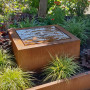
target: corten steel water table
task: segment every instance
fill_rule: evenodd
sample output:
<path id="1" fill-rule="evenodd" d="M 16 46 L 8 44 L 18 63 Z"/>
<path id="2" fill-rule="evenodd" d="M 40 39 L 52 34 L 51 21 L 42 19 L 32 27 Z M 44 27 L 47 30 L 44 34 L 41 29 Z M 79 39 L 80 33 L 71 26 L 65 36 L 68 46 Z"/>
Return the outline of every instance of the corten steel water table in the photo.
<path id="1" fill-rule="evenodd" d="M 38 70 L 42 68 L 44 67 L 42 66 L 44 66 L 50 62 L 51 58 L 50 54 L 51 55 L 53 56 L 57 55 L 59 56 L 64 54 L 67 55 L 72 56 L 79 57 L 80 53 L 80 40 L 76 37 L 60 26 L 56 25 L 52 25 L 48 26 L 43 26 L 35 27 L 15 29 L 9 29 L 9 36 L 12 42 L 12 45 L 15 57 L 16 57 L 17 64 L 22 68 L 25 70 Z"/>

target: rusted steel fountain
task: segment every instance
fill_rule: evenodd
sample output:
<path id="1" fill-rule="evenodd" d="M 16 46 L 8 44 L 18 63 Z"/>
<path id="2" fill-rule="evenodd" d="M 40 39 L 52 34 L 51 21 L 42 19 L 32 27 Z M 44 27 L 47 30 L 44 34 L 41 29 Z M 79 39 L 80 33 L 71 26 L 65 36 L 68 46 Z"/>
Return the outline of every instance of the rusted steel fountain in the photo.
<path id="1" fill-rule="evenodd" d="M 37 70 L 43 68 L 43 66 L 44 66 L 49 63 L 51 59 L 50 54 L 53 56 L 57 55 L 59 56 L 63 55 L 67 55 L 72 56 L 79 57 L 80 53 L 80 40 L 76 37 L 67 31 L 63 28 L 57 25 L 52 25 L 48 26 L 34 27 L 30 28 L 16 29 L 10 29 L 9 31 L 9 35 L 12 42 L 12 45 L 13 49 L 16 59 L 17 62 L 20 67 L 26 70 Z"/>

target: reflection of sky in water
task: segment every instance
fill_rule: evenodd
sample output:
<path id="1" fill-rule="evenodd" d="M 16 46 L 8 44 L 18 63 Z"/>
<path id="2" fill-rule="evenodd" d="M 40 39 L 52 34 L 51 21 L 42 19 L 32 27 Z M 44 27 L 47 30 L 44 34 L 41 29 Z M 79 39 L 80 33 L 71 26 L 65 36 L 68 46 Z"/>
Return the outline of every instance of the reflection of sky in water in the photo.
<path id="1" fill-rule="evenodd" d="M 20 37 L 23 41 L 28 40 L 32 40 L 35 36 L 37 40 L 38 41 L 42 41 L 50 39 L 48 38 L 53 38 L 55 40 L 67 39 L 70 37 L 68 36 L 61 31 L 57 31 L 59 30 L 54 26 L 50 26 L 52 27 L 39 28 L 35 28 L 22 30 L 16 30 L 16 31 Z"/>

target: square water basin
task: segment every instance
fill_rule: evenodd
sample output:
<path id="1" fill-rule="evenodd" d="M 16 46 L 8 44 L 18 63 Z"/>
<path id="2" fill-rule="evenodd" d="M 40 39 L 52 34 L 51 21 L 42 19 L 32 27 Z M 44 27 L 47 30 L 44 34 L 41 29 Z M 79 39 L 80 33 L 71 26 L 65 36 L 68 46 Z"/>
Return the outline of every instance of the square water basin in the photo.
<path id="1" fill-rule="evenodd" d="M 51 25 L 47 26 L 42 26 L 26 28 L 14 29 L 9 29 L 9 36 L 12 42 L 12 46 L 13 48 L 14 54 L 16 58 L 17 63 L 22 69 L 27 70 L 37 70 L 41 69 L 50 62 L 51 58 L 50 55 L 55 56 L 55 55 L 62 56 L 62 55 L 75 56 L 76 58 L 80 56 L 80 40 L 76 37 L 60 26 L 56 25 Z"/>

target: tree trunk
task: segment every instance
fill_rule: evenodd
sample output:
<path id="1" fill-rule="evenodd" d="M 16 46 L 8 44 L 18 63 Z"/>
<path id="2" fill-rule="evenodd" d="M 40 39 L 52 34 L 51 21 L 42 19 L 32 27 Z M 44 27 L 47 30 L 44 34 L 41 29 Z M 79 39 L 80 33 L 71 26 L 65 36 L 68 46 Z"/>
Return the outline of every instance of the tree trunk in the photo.
<path id="1" fill-rule="evenodd" d="M 48 0 L 40 0 L 39 6 L 39 10 L 38 15 L 40 17 L 45 17 L 46 16 L 47 8 L 47 4 Z"/>

